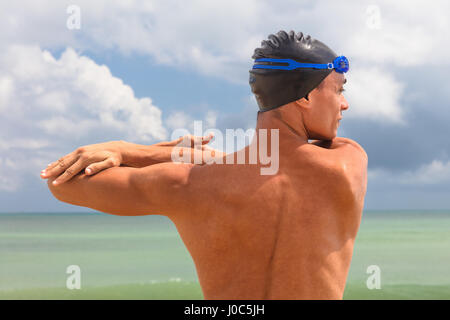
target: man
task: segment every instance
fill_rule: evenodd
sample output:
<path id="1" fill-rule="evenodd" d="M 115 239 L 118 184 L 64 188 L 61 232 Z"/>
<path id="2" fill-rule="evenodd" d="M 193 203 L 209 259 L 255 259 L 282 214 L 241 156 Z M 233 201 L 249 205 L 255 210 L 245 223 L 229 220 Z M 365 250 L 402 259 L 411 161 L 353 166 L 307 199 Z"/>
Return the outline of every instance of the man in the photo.
<path id="1" fill-rule="evenodd" d="M 335 137 L 343 111 L 348 109 L 348 104 L 342 93 L 349 62 L 343 57 L 339 57 L 321 42 L 301 33 L 280 31 L 263 42 L 253 56 L 256 63 L 250 73 L 250 84 L 258 102 L 259 108 L 255 137 L 249 146 L 236 152 L 248 158 L 250 146 L 254 145 L 260 129 L 268 129 L 270 142 L 271 129 L 279 129 L 279 170 L 274 175 L 261 175 L 262 163 L 252 164 L 209 164 L 175 163 L 171 161 L 171 152 L 180 141 L 164 142 L 149 147 L 120 142 L 113 142 L 80 148 L 51 165 L 43 174 L 53 195 L 61 201 L 116 215 L 139 215 L 158 214 L 167 216 L 175 225 L 194 262 L 205 299 L 342 299 L 355 239 L 360 222 L 366 190 L 368 158 L 361 146 L 350 139 Z M 57 185 L 51 183 L 59 176 Z"/>

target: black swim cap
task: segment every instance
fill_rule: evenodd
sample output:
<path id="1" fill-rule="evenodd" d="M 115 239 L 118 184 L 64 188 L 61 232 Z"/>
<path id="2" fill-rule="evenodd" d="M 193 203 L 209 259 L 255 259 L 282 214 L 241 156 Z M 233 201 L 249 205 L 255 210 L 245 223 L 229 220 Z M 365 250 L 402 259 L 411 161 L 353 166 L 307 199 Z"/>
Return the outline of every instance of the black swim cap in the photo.
<path id="1" fill-rule="evenodd" d="M 300 68 L 293 70 L 255 69 L 250 70 L 249 82 L 252 91 L 255 95 L 260 111 L 267 111 L 279 107 L 296 100 L 303 98 L 323 81 L 334 69 L 326 69 Z M 252 57 L 254 59 L 267 58 L 292 59 L 301 63 L 313 63 L 324 64 L 332 62 L 338 55 L 321 42 L 308 36 L 305 37 L 301 31 L 297 34 L 291 30 L 288 35 L 285 31 L 279 31 L 277 35 L 269 34 L 268 39 L 261 42 L 261 48 L 256 48 Z M 272 62 L 265 62 L 265 64 L 275 64 Z"/>

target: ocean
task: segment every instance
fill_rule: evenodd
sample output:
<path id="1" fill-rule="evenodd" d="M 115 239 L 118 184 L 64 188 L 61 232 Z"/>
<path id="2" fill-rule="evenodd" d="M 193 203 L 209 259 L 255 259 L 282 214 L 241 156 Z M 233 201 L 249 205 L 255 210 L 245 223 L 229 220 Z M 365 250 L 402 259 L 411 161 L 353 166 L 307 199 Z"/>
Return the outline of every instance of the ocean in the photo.
<path id="1" fill-rule="evenodd" d="M 193 262 L 170 220 L 162 216 L 122 217 L 96 212 L 92 213 L 0 213 L 0 299 L 203 299 Z M 450 211 L 367 211 L 363 213 L 343 299 L 450 299 Z M 80 289 L 68 289 L 66 283 L 71 274 L 67 272 L 69 266 L 78 266 L 80 271 Z"/>

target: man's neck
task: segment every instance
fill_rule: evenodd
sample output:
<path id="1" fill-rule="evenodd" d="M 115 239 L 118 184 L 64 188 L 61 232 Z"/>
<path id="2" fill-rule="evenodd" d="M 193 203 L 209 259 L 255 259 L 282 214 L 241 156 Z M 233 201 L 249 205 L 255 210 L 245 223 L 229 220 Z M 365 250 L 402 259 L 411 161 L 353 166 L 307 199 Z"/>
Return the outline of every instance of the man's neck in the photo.
<path id="1" fill-rule="evenodd" d="M 271 129 L 279 129 L 279 136 L 281 141 L 285 141 L 290 140 L 294 141 L 299 144 L 308 144 L 308 135 L 307 131 L 302 122 L 301 119 L 283 119 L 280 112 L 258 112 L 257 122 L 255 130 L 255 136 L 258 134 L 260 129 L 267 129 L 269 135 Z"/>

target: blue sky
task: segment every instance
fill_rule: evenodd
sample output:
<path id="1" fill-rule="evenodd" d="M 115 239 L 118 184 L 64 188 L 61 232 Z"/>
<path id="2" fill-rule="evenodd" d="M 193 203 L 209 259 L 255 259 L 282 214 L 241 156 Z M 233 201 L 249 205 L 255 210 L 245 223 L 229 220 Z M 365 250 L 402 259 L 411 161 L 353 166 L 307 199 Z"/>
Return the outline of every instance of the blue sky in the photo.
<path id="1" fill-rule="evenodd" d="M 69 1 L 20 1 L 0 6 L 0 78 L 0 212 L 39 211 L 90 211 L 62 203 L 52 197 L 39 173 L 50 162 L 82 145 L 120 139 L 149 145 L 167 138 L 178 127 L 191 128 L 194 120 L 203 120 L 207 125 L 221 130 L 254 127 L 257 107 L 248 84 L 248 71 L 251 66 L 253 50 L 270 34 L 281 30 L 303 32 L 324 42 L 338 53 L 346 55 L 351 61 L 345 93 L 351 107 L 343 115 L 338 135 L 354 139 L 363 146 L 369 157 L 369 175 L 365 209 L 450 209 L 449 111 L 450 85 L 448 79 L 450 46 L 447 37 L 449 3 L 436 0 L 431 8 L 426 1 L 350 1 L 343 3 L 328 1 L 192 1 L 181 2 L 167 1 L 79 1 L 81 22 L 79 30 L 68 30 L 66 23 L 71 14 L 67 12 Z"/>

